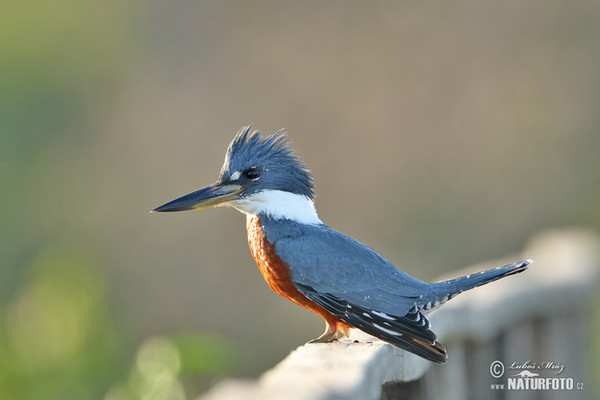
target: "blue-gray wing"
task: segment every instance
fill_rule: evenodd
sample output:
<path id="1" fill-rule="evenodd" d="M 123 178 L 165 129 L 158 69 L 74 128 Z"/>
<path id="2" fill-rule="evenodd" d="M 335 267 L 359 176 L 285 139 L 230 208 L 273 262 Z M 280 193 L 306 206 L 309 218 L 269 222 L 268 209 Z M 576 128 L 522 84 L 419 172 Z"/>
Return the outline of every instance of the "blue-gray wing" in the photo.
<path id="1" fill-rule="evenodd" d="M 275 252 L 287 264 L 291 274 L 291 281 L 302 294 L 345 322 L 366 332 L 437 363 L 443 363 L 446 359 L 445 348 L 436 341 L 436 336 L 430 329 L 430 324 L 417 307 L 421 295 L 425 293 L 429 284 L 407 275 L 377 253 L 363 244 L 324 225 L 291 226 L 288 220 L 286 226 L 279 229 L 265 229 L 268 241 L 275 244 Z"/>
<path id="2" fill-rule="evenodd" d="M 367 246 L 324 225 L 300 227 L 302 234 L 295 234 L 278 238 L 266 238 L 275 245 L 275 252 L 288 265 L 293 283 L 311 287 L 321 293 L 328 293 L 357 305 L 394 315 L 403 315 L 419 301 L 419 296 L 426 292 L 428 284 L 406 274 Z"/>

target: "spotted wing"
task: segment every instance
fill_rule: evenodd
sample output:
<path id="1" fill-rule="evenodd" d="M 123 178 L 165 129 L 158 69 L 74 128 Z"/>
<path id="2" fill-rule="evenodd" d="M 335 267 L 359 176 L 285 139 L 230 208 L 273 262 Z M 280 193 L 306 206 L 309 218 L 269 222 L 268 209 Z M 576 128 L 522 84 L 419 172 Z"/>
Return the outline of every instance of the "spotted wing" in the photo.
<path id="1" fill-rule="evenodd" d="M 287 264 L 291 274 L 291 282 L 302 294 L 345 322 L 381 339 L 438 363 L 446 361 L 445 350 L 436 340 L 436 335 L 431 331 L 429 322 L 418 310 L 416 306 L 427 289 L 428 284 L 405 274 L 367 246 L 326 226 L 298 226 L 294 232 L 289 231 L 286 237 L 266 237 L 271 242 L 275 242 L 275 252 Z"/>
<path id="2" fill-rule="evenodd" d="M 412 308 L 403 316 L 396 316 L 354 305 L 336 296 L 316 292 L 313 288 L 299 284 L 295 285 L 301 293 L 343 321 L 361 330 L 382 340 L 397 346 L 431 361 L 438 363 L 445 363 L 447 357 L 445 347 L 438 342 L 435 334 L 430 329 L 430 324 L 424 315 L 420 313 L 416 306 Z"/>

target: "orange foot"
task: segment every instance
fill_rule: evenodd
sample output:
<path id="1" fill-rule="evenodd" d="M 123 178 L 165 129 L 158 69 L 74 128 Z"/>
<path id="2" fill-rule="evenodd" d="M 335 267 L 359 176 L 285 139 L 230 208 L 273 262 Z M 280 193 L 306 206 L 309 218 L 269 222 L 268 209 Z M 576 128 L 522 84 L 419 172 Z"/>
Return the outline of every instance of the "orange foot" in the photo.
<path id="1" fill-rule="evenodd" d="M 342 322 L 332 321 L 331 322 L 326 320 L 326 328 L 323 334 L 317 338 L 310 341 L 307 343 L 329 343 L 336 342 L 343 337 L 347 337 L 350 326 Z"/>

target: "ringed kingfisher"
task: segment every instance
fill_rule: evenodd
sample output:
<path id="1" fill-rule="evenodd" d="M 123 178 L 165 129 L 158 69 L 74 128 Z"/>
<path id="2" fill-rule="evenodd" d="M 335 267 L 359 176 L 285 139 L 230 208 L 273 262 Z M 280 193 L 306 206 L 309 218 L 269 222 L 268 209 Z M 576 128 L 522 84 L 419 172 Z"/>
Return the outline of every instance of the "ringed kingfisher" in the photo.
<path id="1" fill-rule="evenodd" d="M 246 225 L 249 247 L 259 269 L 270 288 L 283 297 L 320 315 L 326 322 L 325 332 L 312 342 L 332 342 L 343 336 L 347 336 L 349 328 L 357 328 L 375 337 L 436 363 L 444 363 L 447 357 L 445 347 L 438 342 L 426 315 L 463 291 L 524 271 L 532 261 L 527 260 L 464 276 L 435 283 L 427 283 L 406 274 L 376 252 L 362 243 L 331 228 L 322 222 L 315 209 L 313 178 L 306 166 L 293 152 L 286 133 L 282 130 L 265 137 L 248 126 L 241 129 L 230 143 L 217 181 L 211 185 L 183 196 L 156 208 L 154 212 L 180 211 L 207 208 L 213 206 L 230 206 L 246 214 Z"/>

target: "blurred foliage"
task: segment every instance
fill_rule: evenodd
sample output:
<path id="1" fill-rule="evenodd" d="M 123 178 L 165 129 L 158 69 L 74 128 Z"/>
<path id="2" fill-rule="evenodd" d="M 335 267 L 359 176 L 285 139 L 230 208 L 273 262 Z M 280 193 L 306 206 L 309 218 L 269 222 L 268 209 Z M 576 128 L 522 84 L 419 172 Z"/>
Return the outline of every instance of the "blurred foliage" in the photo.
<path id="1" fill-rule="evenodd" d="M 119 381 L 126 375 L 127 356 L 123 354 L 120 333 L 109 316 L 104 279 L 89 259 L 65 248 L 52 247 L 42 250 L 30 267 L 26 277 L 14 297 L 0 311 L 0 399 L 98 399 L 112 383 Z M 146 340 L 138 349 L 135 364 L 126 383 L 113 387 L 106 399 L 185 399 L 181 377 L 207 376 L 230 371 L 235 357 L 232 344 L 218 337 L 198 334 L 180 334 L 172 338 L 154 338 Z"/>
<path id="2" fill-rule="evenodd" d="M 48 233 L 55 236 L 54 226 L 50 232 L 43 225 L 43 208 L 39 202 L 44 196 L 48 202 L 48 174 L 56 170 L 64 178 L 61 162 L 69 152 L 79 147 L 86 136 L 80 133 L 90 106 L 96 105 L 116 82 L 116 78 L 123 70 L 128 40 L 123 30 L 127 25 L 119 22 L 127 15 L 122 3 L 114 1 L 100 2 L 63 0 L 48 2 L 36 0 L 0 2 L 0 122 L 0 182 L 5 189 L 0 210 L 0 224 L 11 229 L 0 229 L 0 253 L 5 264 L 0 282 L 0 296 L 7 296 L 18 276 L 17 265 L 41 244 Z M 87 95 L 92 90 L 94 97 Z M 96 104 L 87 104 L 91 99 Z"/>
<path id="3" fill-rule="evenodd" d="M 20 98 L 46 92 L 54 91 L 60 88 L 81 91 L 86 89 L 86 84 L 104 82 L 122 67 L 127 43 L 126 27 L 127 3 L 111 0 L 101 2 L 70 0 L 61 0 L 50 2 L 39 0 L 25 0 L 23 1 L 4 1 L 0 3 L 0 24 L 3 33 L 0 37 L 0 74 L 2 78 L 2 93 L 6 96 L 7 92 L 12 95 L 18 93 Z"/>
<path id="4" fill-rule="evenodd" d="M 129 378 L 125 383 L 114 386 L 104 400 L 174 400 L 187 398 L 182 380 L 185 376 L 210 375 L 229 371 L 235 358 L 231 344 L 217 337 L 196 334 L 178 335 L 174 338 L 156 337 L 146 340 L 138 350 L 135 364 L 129 374 Z"/>
<path id="5" fill-rule="evenodd" d="M 90 260 L 69 250 L 51 247 L 41 251 L 30 267 L 26 266 L 27 273 L 13 298 L 0 310 L 0 399 L 95 399 L 122 372 L 120 350 L 114 325 L 108 316 L 104 279 Z"/>
<path id="6" fill-rule="evenodd" d="M 59 193 L 78 172 L 64 160 L 71 153 L 81 151 L 89 136 L 81 134 L 93 109 L 103 103 L 130 65 L 127 60 L 131 57 L 128 4 L 118 1 L 85 1 L 73 0 L 45 1 L 0 1 L 0 182 L 4 188 L 0 208 L 0 260 L 3 266 L 0 273 L 0 398 L 13 400 L 40 399 L 99 399 L 106 393 L 109 387 L 122 380 L 131 361 L 125 344 L 127 335 L 115 321 L 107 293 L 105 269 L 89 257 L 81 254 L 79 238 L 70 234 L 66 223 L 57 230 L 54 224 L 48 226 L 48 211 L 65 215 L 56 209 L 51 193 L 56 192 L 62 203 L 67 192 Z M 172 399 L 185 397 L 179 375 L 202 376 L 223 372 L 232 366 L 229 344 L 215 337 L 189 334 L 173 339 L 150 339 L 141 346 L 128 382 L 110 391 L 108 398 L 147 399 Z M 66 247 L 43 244 L 57 240 L 72 242 Z M 33 262 L 26 261 L 36 254 Z"/>
<path id="7" fill-rule="evenodd" d="M 219 336 L 203 334 L 189 334 L 176 334 L 171 338 L 173 345 L 180 354 L 181 362 L 181 373 L 185 376 L 191 376 L 201 374 L 206 374 L 225 373 L 231 370 L 236 360 L 237 351 L 235 344 Z"/>

